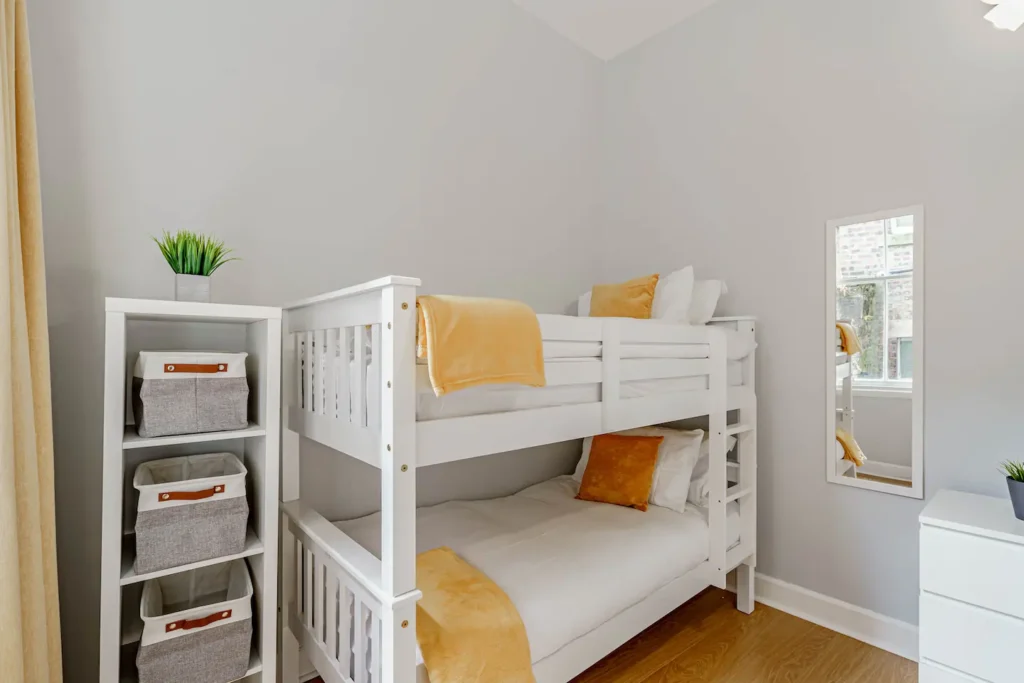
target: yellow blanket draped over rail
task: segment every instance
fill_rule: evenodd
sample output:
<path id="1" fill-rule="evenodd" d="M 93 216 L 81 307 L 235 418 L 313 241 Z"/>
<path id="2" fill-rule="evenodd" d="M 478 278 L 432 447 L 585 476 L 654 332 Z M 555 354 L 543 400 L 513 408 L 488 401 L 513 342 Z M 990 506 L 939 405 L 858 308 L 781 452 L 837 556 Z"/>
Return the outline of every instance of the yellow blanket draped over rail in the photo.
<path id="1" fill-rule="evenodd" d="M 837 322 L 836 327 L 840 334 L 842 351 L 850 355 L 860 352 L 862 349 L 856 332 L 850 323 L 842 322 Z"/>
<path id="2" fill-rule="evenodd" d="M 536 387 L 545 387 L 543 344 L 538 319 L 533 310 L 524 303 L 509 300 L 433 295 L 418 297 L 417 356 L 426 358 L 431 382 L 437 396 L 458 390 L 486 384 L 516 383 Z"/>
<path id="3" fill-rule="evenodd" d="M 857 468 L 864 465 L 867 459 L 863 452 L 852 435 L 842 429 L 836 428 L 836 439 L 841 445 L 844 451 L 844 459 L 853 462 Z"/>
<path id="4" fill-rule="evenodd" d="M 422 553 L 417 557 L 417 584 L 423 595 L 417 606 L 417 639 L 431 683 L 534 683 L 528 639 L 520 615 L 507 595 L 482 572 L 458 557 L 451 549 L 443 547 Z"/>

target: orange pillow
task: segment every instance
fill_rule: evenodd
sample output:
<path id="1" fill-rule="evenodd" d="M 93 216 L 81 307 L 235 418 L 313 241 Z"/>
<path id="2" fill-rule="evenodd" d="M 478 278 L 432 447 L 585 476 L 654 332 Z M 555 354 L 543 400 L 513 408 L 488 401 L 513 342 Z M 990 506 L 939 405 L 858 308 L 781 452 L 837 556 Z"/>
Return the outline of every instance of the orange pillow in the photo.
<path id="1" fill-rule="evenodd" d="M 650 319 L 655 292 L 660 276 L 655 274 L 617 284 L 593 286 L 591 296 L 590 317 L 625 317 L 643 319 Z"/>
<path id="2" fill-rule="evenodd" d="M 665 437 L 627 436 L 616 434 L 606 434 L 593 437 L 589 460 L 584 472 L 577 499 L 632 507 L 645 512 L 653 483 L 659 448 Z"/>

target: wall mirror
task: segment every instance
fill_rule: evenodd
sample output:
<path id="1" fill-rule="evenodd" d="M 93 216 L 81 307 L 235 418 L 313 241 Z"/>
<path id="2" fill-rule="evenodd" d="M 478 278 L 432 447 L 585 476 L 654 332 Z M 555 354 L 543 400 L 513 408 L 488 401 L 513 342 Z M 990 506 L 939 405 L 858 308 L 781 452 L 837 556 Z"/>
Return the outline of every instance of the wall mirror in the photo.
<path id="1" fill-rule="evenodd" d="M 924 207 L 917 206 L 827 222 L 825 333 L 826 353 L 826 473 L 829 482 L 923 499 L 923 410 L 924 226 Z"/>

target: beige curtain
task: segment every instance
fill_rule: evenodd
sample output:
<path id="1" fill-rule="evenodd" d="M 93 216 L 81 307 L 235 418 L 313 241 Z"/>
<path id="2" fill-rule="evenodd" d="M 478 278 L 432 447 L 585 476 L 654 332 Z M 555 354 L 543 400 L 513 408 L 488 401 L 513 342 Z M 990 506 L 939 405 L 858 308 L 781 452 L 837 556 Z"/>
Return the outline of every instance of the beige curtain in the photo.
<path id="1" fill-rule="evenodd" d="M 50 683 L 62 681 L 56 559 L 52 429 L 47 322 L 37 144 L 27 20 L 24 0 L 0 0 L 0 114 L 4 133 L 0 141 L 0 389 L 0 679 L 5 683 Z"/>

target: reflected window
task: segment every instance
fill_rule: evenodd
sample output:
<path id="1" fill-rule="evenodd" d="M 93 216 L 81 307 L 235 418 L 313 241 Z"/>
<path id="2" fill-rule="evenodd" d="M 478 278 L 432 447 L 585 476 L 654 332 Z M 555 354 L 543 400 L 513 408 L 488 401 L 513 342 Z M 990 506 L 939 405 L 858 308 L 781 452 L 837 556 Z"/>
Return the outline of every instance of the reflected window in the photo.
<path id="1" fill-rule="evenodd" d="M 913 309 L 914 215 L 908 215 L 862 223 L 843 225 L 836 229 L 836 318 L 853 324 L 863 350 L 853 358 L 853 381 L 855 386 L 911 389 L 913 373 Z"/>

